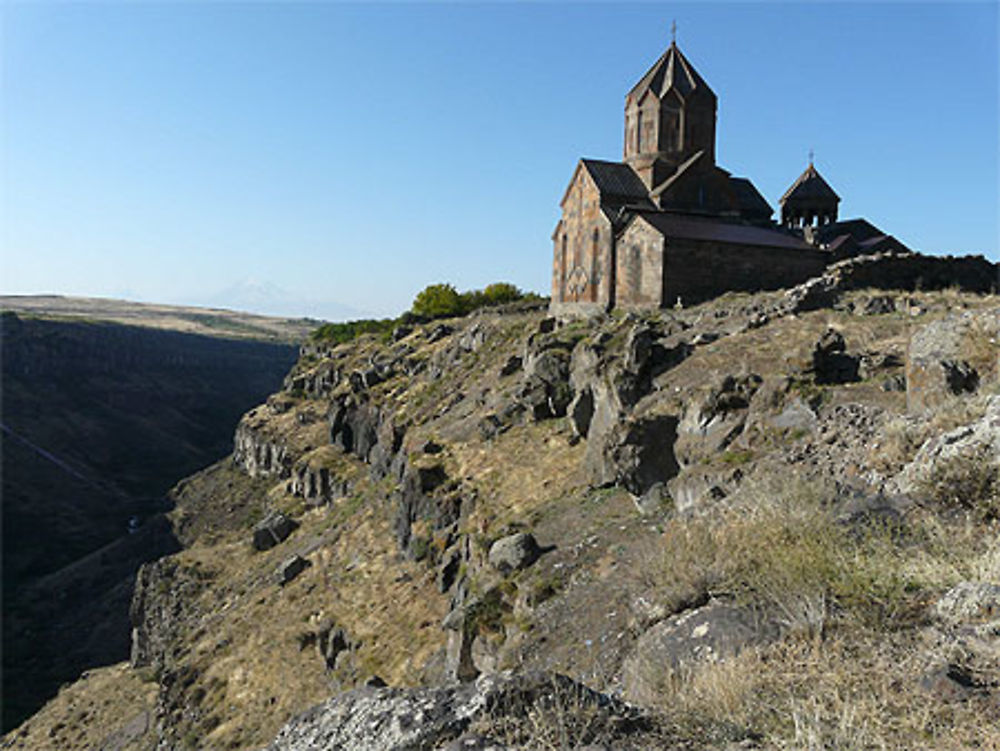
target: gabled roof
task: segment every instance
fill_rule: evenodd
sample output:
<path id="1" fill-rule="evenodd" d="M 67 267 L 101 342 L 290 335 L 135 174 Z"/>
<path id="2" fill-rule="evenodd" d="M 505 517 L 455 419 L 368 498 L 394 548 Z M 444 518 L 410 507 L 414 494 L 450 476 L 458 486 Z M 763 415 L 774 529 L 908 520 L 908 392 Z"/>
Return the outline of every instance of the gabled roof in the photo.
<path id="1" fill-rule="evenodd" d="M 650 193 L 651 197 L 656 198 L 666 191 L 680 180 L 705 154 L 705 150 L 699 150 L 693 155 L 680 165 L 674 173 Z"/>
<path id="2" fill-rule="evenodd" d="M 820 241 L 825 243 L 830 242 L 839 235 L 849 235 L 856 243 L 862 243 L 874 238 L 881 238 L 887 234 L 863 218 L 835 222 L 820 226 L 817 230 Z"/>
<path id="3" fill-rule="evenodd" d="M 811 201 L 818 200 L 833 200 L 839 202 L 840 198 L 810 162 L 809 166 L 805 170 L 781 198 L 779 202 L 783 204 L 790 199 Z"/>
<path id="4" fill-rule="evenodd" d="M 741 245 L 772 247 L 807 251 L 815 249 L 799 237 L 780 230 L 724 222 L 719 220 L 665 212 L 638 212 L 635 217 L 642 219 L 667 238 L 679 238 L 710 241 Z"/>
<path id="5" fill-rule="evenodd" d="M 590 159 L 582 159 L 581 162 L 594 181 L 601 195 L 602 200 L 608 199 L 626 202 L 633 201 L 648 201 L 649 193 L 645 185 L 630 165 L 620 162 L 612 162 Z"/>
<path id="6" fill-rule="evenodd" d="M 748 214 L 760 214 L 769 217 L 774 213 L 772 208 L 748 178 L 730 177 L 730 184 L 740 207 L 741 213 Z"/>
<path id="7" fill-rule="evenodd" d="M 677 47 L 674 41 L 666 51 L 627 94 L 627 99 L 639 100 L 646 92 L 652 92 L 661 101 L 670 90 L 678 92 L 684 100 L 696 91 L 703 92 L 715 100 L 715 94 Z"/>

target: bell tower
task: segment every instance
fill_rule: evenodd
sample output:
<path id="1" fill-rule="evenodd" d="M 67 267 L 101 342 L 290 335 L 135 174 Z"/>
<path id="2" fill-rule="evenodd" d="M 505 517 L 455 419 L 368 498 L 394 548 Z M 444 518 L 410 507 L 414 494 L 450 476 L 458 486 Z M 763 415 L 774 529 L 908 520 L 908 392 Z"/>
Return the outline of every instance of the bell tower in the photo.
<path id="1" fill-rule="evenodd" d="M 704 151 L 710 165 L 715 163 L 715 137 L 717 97 L 679 49 L 674 39 L 667 50 L 628 93 L 625 100 L 625 124 L 624 161 L 632 167 L 651 191 L 676 171 L 677 167 L 700 151 Z"/>
<path id="2" fill-rule="evenodd" d="M 790 228 L 809 227 L 826 225 L 837 221 L 840 198 L 816 169 L 813 163 L 813 154 L 810 150 L 808 167 L 785 193 L 780 200 L 782 224 Z"/>

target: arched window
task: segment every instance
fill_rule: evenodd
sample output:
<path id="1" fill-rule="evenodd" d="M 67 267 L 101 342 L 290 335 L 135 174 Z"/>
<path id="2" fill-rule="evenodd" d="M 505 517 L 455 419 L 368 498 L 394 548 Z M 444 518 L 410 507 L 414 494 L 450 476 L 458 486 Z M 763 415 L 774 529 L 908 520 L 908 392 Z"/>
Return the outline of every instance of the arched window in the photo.
<path id="1" fill-rule="evenodd" d="M 641 109 L 637 111 L 636 130 L 636 152 L 642 152 L 642 130 L 643 122 L 642 111 Z"/>

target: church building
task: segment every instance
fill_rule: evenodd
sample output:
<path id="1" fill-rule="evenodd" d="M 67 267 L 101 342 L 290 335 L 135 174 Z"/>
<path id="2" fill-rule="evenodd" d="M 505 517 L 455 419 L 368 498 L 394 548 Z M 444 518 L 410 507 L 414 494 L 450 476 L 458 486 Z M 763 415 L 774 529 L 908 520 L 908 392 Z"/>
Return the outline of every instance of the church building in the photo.
<path id="1" fill-rule="evenodd" d="M 748 178 L 734 176 L 715 163 L 717 97 L 674 42 L 625 96 L 623 162 L 580 159 L 561 201 L 562 215 L 553 234 L 552 308 L 555 313 L 619 307 L 652 308 L 696 303 L 730 291 L 759 291 L 793 286 L 821 273 L 830 262 L 854 255 L 906 247 L 864 220 L 838 221 L 839 197 L 811 163 L 780 199 L 781 223 L 773 221 L 773 209 Z"/>

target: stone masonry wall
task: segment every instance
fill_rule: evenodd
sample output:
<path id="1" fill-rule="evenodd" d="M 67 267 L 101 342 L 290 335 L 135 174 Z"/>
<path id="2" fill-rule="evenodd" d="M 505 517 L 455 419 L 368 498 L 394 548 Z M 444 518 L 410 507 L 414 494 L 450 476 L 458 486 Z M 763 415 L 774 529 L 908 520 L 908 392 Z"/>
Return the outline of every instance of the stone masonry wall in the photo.
<path id="1" fill-rule="evenodd" d="M 554 238 L 553 263 L 552 302 L 557 303 L 567 302 L 600 304 L 606 307 L 609 301 L 610 281 L 607 271 L 610 267 L 611 247 L 613 240 L 611 224 L 601 209 L 599 192 L 584 168 L 579 168 L 563 204 L 563 215 Z"/>
<path id="2" fill-rule="evenodd" d="M 679 297 L 684 305 L 694 304 L 731 291 L 751 292 L 792 287 L 824 272 L 829 255 L 821 250 L 801 250 L 754 246 L 742 246 L 716 242 L 679 239 L 667 239 L 663 277 L 663 305 L 672 305 Z"/>
<path id="3" fill-rule="evenodd" d="M 664 304 L 663 291 L 663 238 L 656 230 L 643 221 L 634 221 L 619 240 L 617 256 L 616 289 L 616 304 L 623 307 L 642 308 L 656 308 Z M 668 298 L 665 302 L 673 302 Z"/>

